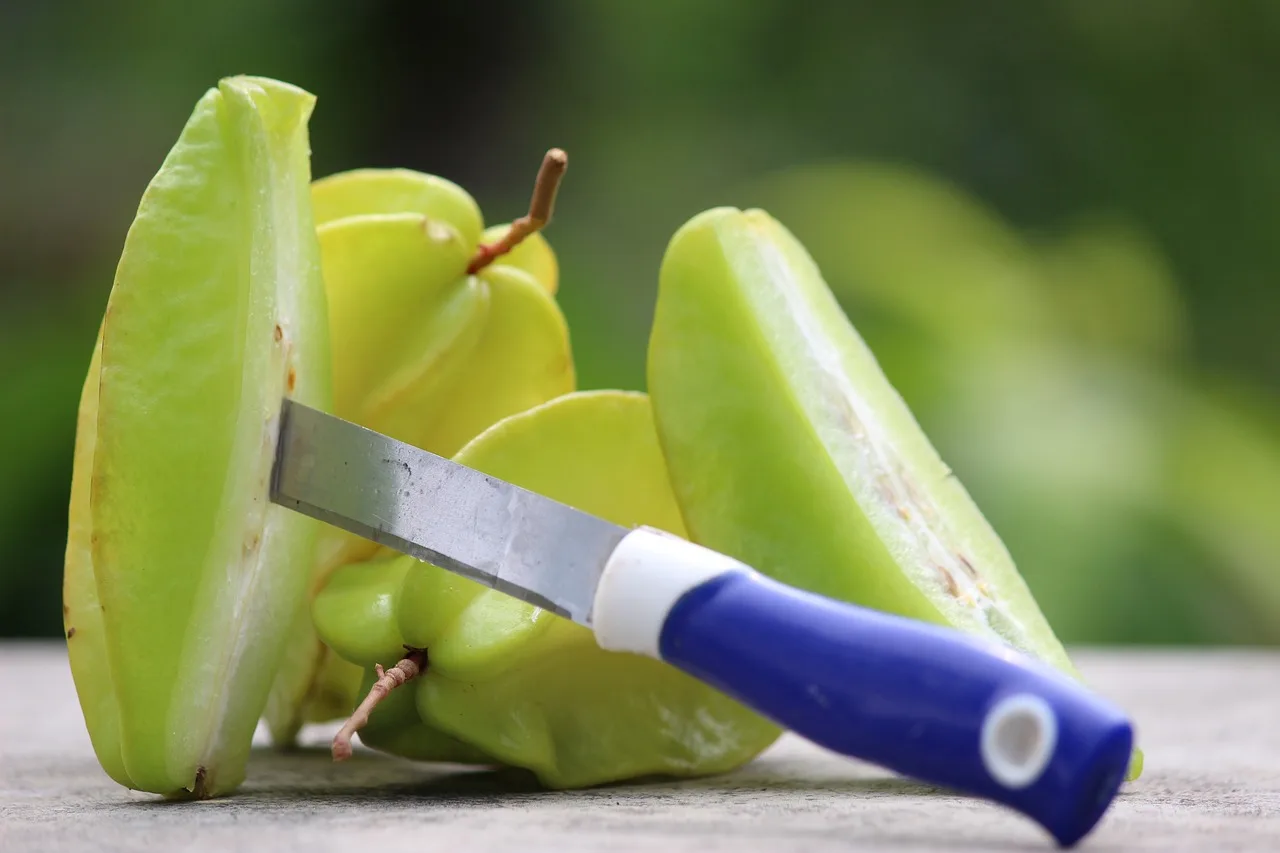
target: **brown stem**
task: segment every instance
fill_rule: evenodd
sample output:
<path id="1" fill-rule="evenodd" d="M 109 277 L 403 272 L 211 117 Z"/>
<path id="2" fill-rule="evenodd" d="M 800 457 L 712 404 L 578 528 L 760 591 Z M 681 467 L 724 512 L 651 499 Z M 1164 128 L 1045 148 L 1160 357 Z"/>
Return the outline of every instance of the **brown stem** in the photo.
<path id="1" fill-rule="evenodd" d="M 489 244 L 481 244 L 477 249 L 467 268 L 467 273 L 472 275 L 491 263 L 497 258 L 509 252 L 523 240 L 546 226 L 552 218 L 555 200 L 560 183 L 567 168 L 567 154 L 561 149 L 553 148 L 546 153 L 536 179 L 528 214 L 514 221 L 506 233 L 499 241 Z"/>
<path id="2" fill-rule="evenodd" d="M 392 668 L 385 671 L 380 664 L 375 666 L 378 678 L 365 698 L 334 737 L 331 750 L 334 761 L 344 761 L 352 756 L 351 737 L 368 723 L 370 714 L 395 688 L 416 677 L 427 667 L 427 655 L 425 650 L 409 649 L 409 653 Z"/>

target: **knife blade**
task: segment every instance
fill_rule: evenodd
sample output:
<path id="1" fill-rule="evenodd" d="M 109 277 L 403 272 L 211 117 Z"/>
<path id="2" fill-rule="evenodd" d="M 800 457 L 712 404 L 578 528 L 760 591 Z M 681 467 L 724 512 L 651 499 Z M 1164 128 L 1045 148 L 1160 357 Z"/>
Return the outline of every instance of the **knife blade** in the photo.
<path id="1" fill-rule="evenodd" d="M 272 499 L 277 503 L 461 575 L 582 624 L 589 624 L 594 591 L 606 560 L 628 531 L 621 527 L 383 435 L 291 401 L 286 400 L 272 482 Z"/>
<path id="2" fill-rule="evenodd" d="M 1031 817 L 1066 847 L 1090 832 L 1113 801 L 1125 774 L 1133 744 L 1132 725 L 1123 713 L 1073 680 L 1006 647 L 955 631 L 835 601 L 780 584 L 725 555 L 650 528 L 627 529 L 395 439 L 285 399 L 271 486 L 273 502 L 459 574 L 589 627 L 601 648 L 649 655 L 683 670 L 814 743 L 912 777 L 1003 803 Z"/>

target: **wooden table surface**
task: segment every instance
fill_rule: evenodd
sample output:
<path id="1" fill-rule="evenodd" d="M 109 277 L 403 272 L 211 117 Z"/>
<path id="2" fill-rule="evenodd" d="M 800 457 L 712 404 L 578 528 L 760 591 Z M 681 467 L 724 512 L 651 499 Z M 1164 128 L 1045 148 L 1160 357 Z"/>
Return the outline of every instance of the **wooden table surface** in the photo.
<path id="1" fill-rule="evenodd" d="M 200 803 L 170 803 L 119 788 L 101 772 L 90 750 L 62 648 L 55 644 L 0 644 L 0 851 L 168 850 L 427 851 L 525 853 L 532 851 L 795 851 L 1054 850 L 1050 838 L 1021 816 L 988 804 L 923 787 L 824 752 L 790 736 L 740 771 L 716 778 L 568 792 L 540 792 L 523 773 L 487 771 L 454 772 L 361 751 L 351 763 L 333 765 L 323 747 L 332 728 L 308 731 L 313 748 L 285 756 L 264 748 L 255 753 L 245 787 L 234 797 Z M 1088 681 L 1133 713 L 1147 757 L 1144 778 L 1128 786 L 1081 850 L 1219 851 L 1280 849 L 1280 651 L 1087 651 L 1076 654 Z"/>

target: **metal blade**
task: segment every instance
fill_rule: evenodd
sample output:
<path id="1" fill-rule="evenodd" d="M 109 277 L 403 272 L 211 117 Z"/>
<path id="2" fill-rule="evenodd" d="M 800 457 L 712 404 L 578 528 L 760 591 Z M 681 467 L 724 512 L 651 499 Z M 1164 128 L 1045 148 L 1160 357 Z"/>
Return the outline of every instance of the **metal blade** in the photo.
<path id="1" fill-rule="evenodd" d="M 604 564 L 627 530 L 621 527 L 412 446 L 286 399 L 272 480 L 271 501 L 462 575 L 585 625 L 590 623 L 591 605 Z"/>

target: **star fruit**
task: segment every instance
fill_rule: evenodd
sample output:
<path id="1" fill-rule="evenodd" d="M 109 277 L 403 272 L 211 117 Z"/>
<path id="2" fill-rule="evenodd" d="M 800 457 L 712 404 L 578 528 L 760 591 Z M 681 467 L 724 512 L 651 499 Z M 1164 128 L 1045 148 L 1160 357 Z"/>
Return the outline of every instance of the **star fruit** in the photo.
<path id="1" fill-rule="evenodd" d="M 737 558 L 780 580 L 829 597 L 959 629 L 1003 644 L 1079 677 L 1000 539 L 948 466 L 943 462 L 826 285 L 817 266 L 797 239 L 764 211 L 717 208 L 698 215 L 676 232 L 664 256 L 648 359 L 648 380 L 657 428 L 684 521 L 696 542 Z"/>
<path id="2" fill-rule="evenodd" d="M 311 217 L 308 124 L 315 98 L 294 86 L 262 78 L 227 77 L 202 97 L 145 193 L 125 242 L 79 406 L 64 583 L 64 620 L 72 673 L 95 753 L 106 772 L 123 786 L 170 796 L 211 796 L 231 790 L 243 780 L 251 739 L 287 639 L 288 615 L 303 597 L 319 524 L 268 502 L 268 492 L 283 397 L 328 410 L 331 400 L 329 335 L 317 240 Z"/>
<path id="3" fill-rule="evenodd" d="M 566 323 L 554 297 L 558 281 L 556 256 L 541 234 L 535 232 L 473 275 L 468 270 L 480 247 L 500 242 L 512 225 L 498 225 L 485 230 L 477 203 L 464 189 L 441 177 L 403 169 L 358 169 L 315 181 L 311 192 L 328 303 L 333 359 L 334 411 L 339 416 L 437 454 L 449 456 L 493 423 L 574 389 L 575 375 Z M 307 605 L 295 614 L 289 651 L 268 705 L 266 719 L 276 743 L 290 744 L 303 723 L 347 715 L 357 697 L 361 672 L 333 655 L 316 637 Z M 312 576 L 312 589 L 318 589 L 337 567 L 371 558 L 378 548 L 370 541 L 326 527 Z"/>
<path id="4" fill-rule="evenodd" d="M 373 712 L 360 738 L 372 747 L 413 759 L 511 765 L 530 769 L 549 787 L 578 787 L 655 774 L 686 776 L 720 772 L 743 764 L 773 742 L 779 732 L 774 725 L 692 677 L 650 658 L 601 650 L 589 629 L 413 558 L 393 555 L 335 571 L 312 607 L 321 637 L 341 656 L 368 669 L 404 657 L 404 646 L 426 650 L 426 672 L 393 692 Z M 625 526 L 648 525 L 682 536 L 687 534 L 669 483 L 647 396 L 635 392 L 595 391 L 570 394 L 499 422 L 463 448 L 454 458 L 461 463 Z"/>

